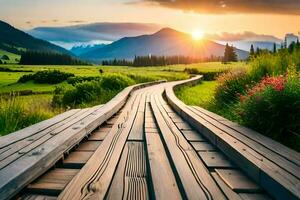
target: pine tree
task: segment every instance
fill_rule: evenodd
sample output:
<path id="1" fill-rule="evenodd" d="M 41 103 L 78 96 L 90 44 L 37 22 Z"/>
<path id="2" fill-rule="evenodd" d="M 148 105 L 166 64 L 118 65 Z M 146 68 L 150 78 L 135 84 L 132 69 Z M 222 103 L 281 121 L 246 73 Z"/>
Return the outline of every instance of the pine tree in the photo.
<path id="1" fill-rule="evenodd" d="M 250 55 L 249 53 L 250 57 L 251 57 L 255 56 L 255 52 L 253 44 L 251 44 L 250 51 Z"/>
<path id="2" fill-rule="evenodd" d="M 276 43 L 274 43 L 273 46 L 273 53 L 275 54 L 277 51 Z"/>

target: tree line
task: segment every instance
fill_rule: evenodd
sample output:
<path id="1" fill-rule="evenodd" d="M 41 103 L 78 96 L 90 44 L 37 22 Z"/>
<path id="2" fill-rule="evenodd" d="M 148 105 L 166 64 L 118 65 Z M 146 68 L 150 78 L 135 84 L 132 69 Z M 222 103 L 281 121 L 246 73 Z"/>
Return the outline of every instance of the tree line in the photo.
<path id="1" fill-rule="evenodd" d="M 212 55 L 211 57 L 203 59 L 204 58 L 194 58 L 186 56 L 161 56 L 149 55 L 147 56 L 135 56 L 133 60 L 133 61 L 126 60 L 124 59 L 120 59 L 106 60 L 102 61 L 102 65 L 117 66 L 132 66 L 136 67 L 147 66 L 162 66 L 180 64 L 189 64 L 202 62 L 207 61 L 221 61 L 223 57 L 214 56 Z"/>
<path id="2" fill-rule="evenodd" d="M 44 65 L 42 64 L 49 65 L 89 65 L 89 63 L 83 61 L 68 55 L 50 52 L 29 51 L 28 51 L 22 53 L 20 61 L 20 64 L 31 65 Z"/>

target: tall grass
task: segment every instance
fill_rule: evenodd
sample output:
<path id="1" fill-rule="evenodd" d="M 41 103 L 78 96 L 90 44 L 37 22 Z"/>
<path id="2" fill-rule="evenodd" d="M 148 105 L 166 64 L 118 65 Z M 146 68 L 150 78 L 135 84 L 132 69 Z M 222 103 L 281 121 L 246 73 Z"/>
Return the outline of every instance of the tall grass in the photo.
<path id="1" fill-rule="evenodd" d="M 45 98 L 41 97 L 29 99 L 26 98 L 26 100 L 22 97 L 13 94 L 9 96 L 0 97 L 0 135 L 4 135 L 18 130 L 24 128 L 41 121 L 49 118 L 57 114 L 62 110 L 59 109 L 54 109 L 51 107 L 51 103 L 49 98 Z"/>

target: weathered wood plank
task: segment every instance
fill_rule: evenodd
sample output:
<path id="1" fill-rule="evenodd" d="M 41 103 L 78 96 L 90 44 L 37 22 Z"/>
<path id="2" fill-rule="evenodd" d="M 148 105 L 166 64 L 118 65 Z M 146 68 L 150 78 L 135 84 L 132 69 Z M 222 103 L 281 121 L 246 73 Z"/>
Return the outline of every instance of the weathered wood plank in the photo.
<path id="1" fill-rule="evenodd" d="M 35 181 L 27 186 L 26 190 L 30 192 L 37 192 L 41 194 L 41 193 L 45 195 L 58 195 L 66 186 L 71 180 L 79 171 L 78 169 L 62 169 L 59 168 L 51 170 L 44 175 L 39 178 Z"/>
<path id="2" fill-rule="evenodd" d="M 194 130 L 183 130 L 182 132 L 186 139 L 191 142 L 204 142 L 205 140 L 202 135 L 201 135 L 197 132 Z"/>
<path id="3" fill-rule="evenodd" d="M 212 168 L 230 168 L 234 167 L 230 161 L 224 156 L 221 153 L 217 152 L 198 152 L 198 153 L 206 165 L 207 167 Z"/>
<path id="4" fill-rule="evenodd" d="M 142 142 L 127 142 L 124 148 L 123 155 L 122 153 L 121 159 L 114 177 L 110 188 L 107 197 L 107 199 L 149 199 L 148 188 L 146 180 L 147 176 L 146 165 L 146 159 L 144 150 L 144 146 Z"/>
<path id="5" fill-rule="evenodd" d="M 101 143 L 101 141 L 84 141 L 86 142 L 81 143 L 77 149 L 75 150 L 80 151 L 94 151 L 98 148 Z"/>
<path id="6" fill-rule="evenodd" d="M 243 200 L 270 200 L 272 199 L 268 196 L 264 194 L 255 194 L 243 193 L 238 194 L 240 195 Z"/>
<path id="7" fill-rule="evenodd" d="M 73 199 L 94 198 L 103 199 L 106 194 L 112 179 L 115 170 L 120 157 L 127 138 L 130 132 L 140 101 L 142 102 L 140 93 L 139 95 L 135 92 L 129 100 L 116 123 L 100 146 L 78 174 L 71 182 L 67 187 L 60 195 L 58 199 Z M 143 99 L 145 100 L 145 96 Z"/>
<path id="8" fill-rule="evenodd" d="M 89 136 L 88 140 L 91 141 L 100 141 L 104 140 L 104 139 L 108 133 L 110 131 L 105 131 L 100 128 L 99 130 L 95 131 Z"/>
<path id="9" fill-rule="evenodd" d="M 274 199 L 299 199 L 300 195 L 300 190 L 296 188 L 299 183 L 299 176 L 294 176 L 284 169 L 287 168 L 283 165 L 279 167 L 276 161 L 272 161 L 273 159 L 271 155 L 264 157 L 261 153 L 261 147 L 254 150 L 249 146 L 245 145 L 244 141 L 240 141 L 223 131 L 219 129 L 194 113 L 185 105 L 175 97 L 173 90 L 174 83 L 166 87 L 166 97 L 171 106 L 186 120 L 195 128 L 202 133 L 214 144 L 228 156 L 232 160 L 246 173 L 254 180 L 270 193 Z M 183 81 L 179 84 L 183 84 L 187 81 Z M 287 162 L 283 162 L 287 165 L 291 165 Z M 197 80 L 197 77 L 193 79 Z M 292 156 L 298 155 L 296 154 Z"/>
<path id="10" fill-rule="evenodd" d="M 202 162 L 195 151 L 193 151 L 191 146 L 185 139 L 182 134 L 171 120 L 164 109 L 160 104 L 158 99 L 161 95 L 158 97 L 159 94 L 156 90 L 156 95 L 151 95 L 151 107 L 153 108 L 154 114 L 163 137 L 164 141 L 166 144 L 171 157 L 179 177 L 182 185 L 184 189 L 184 195 L 189 199 L 226 199 L 222 193 L 210 175 L 207 169 Z"/>
<path id="11" fill-rule="evenodd" d="M 216 151 L 216 148 L 214 146 L 207 142 L 191 142 L 191 144 L 195 149 L 197 151 Z"/>
<path id="12" fill-rule="evenodd" d="M 238 170 L 228 169 L 216 169 L 216 172 L 220 177 L 233 191 L 238 192 L 257 192 L 261 191 L 261 188 Z"/>
<path id="13" fill-rule="evenodd" d="M 55 200 L 58 198 L 54 196 L 51 196 L 40 195 L 32 194 L 24 194 L 26 195 L 22 195 L 22 196 L 17 198 L 17 200 Z"/>
<path id="14" fill-rule="evenodd" d="M 81 168 L 89 159 L 93 154 L 95 152 L 89 151 L 74 151 L 66 157 L 67 158 L 63 160 L 63 167 L 72 168 Z"/>
<path id="15" fill-rule="evenodd" d="M 146 133 L 145 134 L 148 154 L 151 178 L 153 186 L 154 198 L 158 200 L 170 199 L 174 200 L 182 198 L 174 175 L 171 166 L 169 162 L 164 148 L 162 142 L 158 133 Z M 148 104 L 147 107 L 151 107 Z"/>
<path id="16" fill-rule="evenodd" d="M 86 136 L 116 113 L 125 103 L 130 93 L 135 89 L 149 85 L 148 83 L 143 85 L 131 86 L 125 89 L 106 104 L 104 106 L 93 112 L 87 117 L 81 121 L 64 130 L 59 134 L 55 135 L 51 140 L 46 141 L 37 148 L 25 154 L 19 159 L 8 165 L 0 171 L 0 199 L 5 199 L 9 198 L 18 192 L 26 185 L 50 168 L 56 162 L 62 157 L 63 153 L 68 151 Z"/>
<path id="17" fill-rule="evenodd" d="M 217 173 L 213 172 L 214 173 L 211 173 L 213 177 L 226 196 L 229 200 L 242 200 L 242 198 L 235 192 L 221 179 Z"/>

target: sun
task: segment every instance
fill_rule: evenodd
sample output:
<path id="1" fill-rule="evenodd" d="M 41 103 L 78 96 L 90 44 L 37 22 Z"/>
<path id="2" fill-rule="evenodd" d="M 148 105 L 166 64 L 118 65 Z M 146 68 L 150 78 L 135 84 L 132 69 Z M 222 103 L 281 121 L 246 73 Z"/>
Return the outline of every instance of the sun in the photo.
<path id="1" fill-rule="evenodd" d="M 196 40 L 201 40 L 203 38 L 204 34 L 203 32 L 199 30 L 196 30 L 191 33 L 193 39 Z"/>

